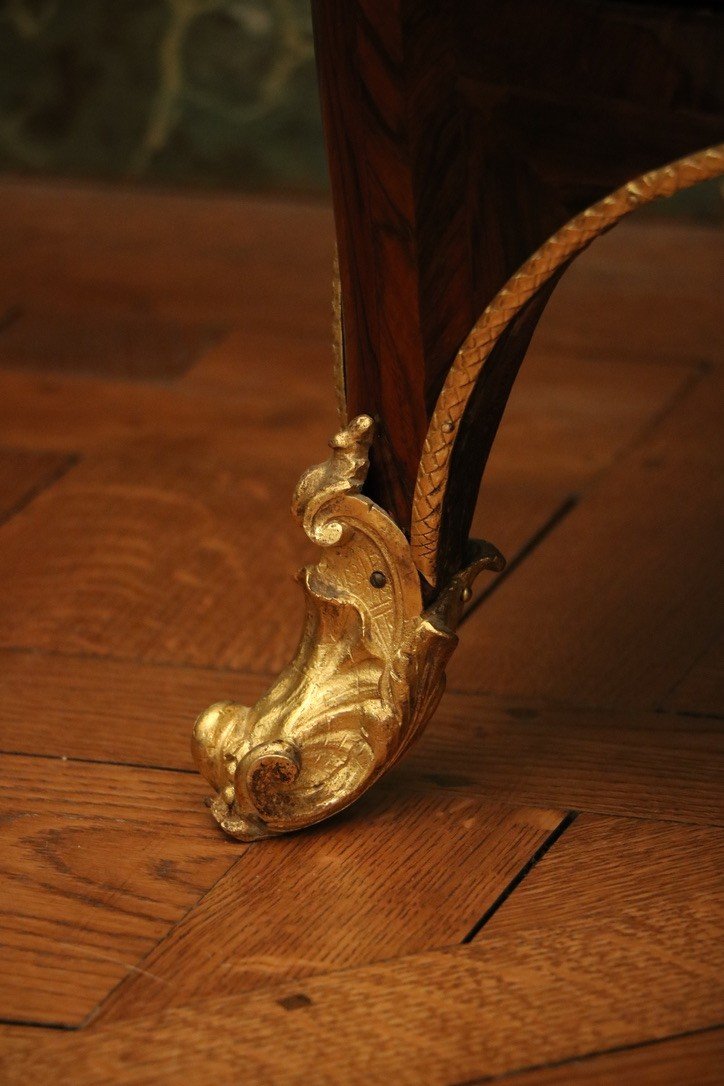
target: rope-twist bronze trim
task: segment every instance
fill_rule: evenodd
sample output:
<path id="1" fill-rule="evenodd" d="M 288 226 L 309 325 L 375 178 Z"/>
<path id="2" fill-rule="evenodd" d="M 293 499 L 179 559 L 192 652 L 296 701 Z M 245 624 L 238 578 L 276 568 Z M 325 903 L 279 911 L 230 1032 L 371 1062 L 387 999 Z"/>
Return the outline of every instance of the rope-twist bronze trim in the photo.
<path id="1" fill-rule="evenodd" d="M 557 270 L 598 236 L 630 212 L 659 197 L 665 197 L 702 181 L 724 174 L 724 143 L 678 160 L 629 182 L 573 218 L 543 244 L 508 281 L 487 307 L 461 346 L 449 371 L 432 416 L 424 445 L 417 477 L 412 513 L 411 550 L 416 567 L 430 585 L 435 585 L 438 547 L 443 506 L 449 478 L 451 455 L 464 411 L 483 367 L 503 331 L 539 289 Z"/>

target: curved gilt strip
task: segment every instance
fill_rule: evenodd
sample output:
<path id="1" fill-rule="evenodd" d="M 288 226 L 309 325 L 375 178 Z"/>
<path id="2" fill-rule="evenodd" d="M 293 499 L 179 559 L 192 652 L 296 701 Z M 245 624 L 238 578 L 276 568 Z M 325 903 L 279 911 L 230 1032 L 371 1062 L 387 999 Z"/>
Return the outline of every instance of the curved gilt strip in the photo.
<path id="1" fill-rule="evenodd" d="M 669 196 L 675 192 L 724 173 L 724 148 L 722 144 L 684 158 L 633 180 L 573 218 L 543 244 L 508 281 L 487 307 L 457 353 L 435 407 L 424 445 L 417 477 L 412 513 L 411 550 L 416 567 L 432 586 L 436 583 L 437 552 L 443 505 L 448 481 L 450 460 L 462 416 L 482 368 L 503 331 L 539 289 L 561 266 L 628 213 L 658 197 Z"/>
<path id="2" fill-rule="evenodd" d="M 304 827 L 328 817 L 353 802 L 405 751 L 433 714 L 444 688 L 446 663 L 458 640 L 454 632 L 472 580 L 483 569 L 502 569 L 502 556 L 488 544 L 478 544 L 465 571 L 456 576 L 431 611 L 423 612 L 420 581 L 406 537 L 385 511 L 360 493 L 366 475 L 373 425 L 371 418 L 360 415 L 332 439 L 330 459 L 304 473 L 295 492 L 292 509 L 308 536 L 322 548 L 318 561 L 298 575 L 306 598 L 306 619 L 296 656 L 268 691 L 252 708 L 225 701 L 212 706 L 196 722 L 192 747 L 197 766 L 217 792 L 210 806 L 215 819 L 228 834 L 246 841 Z"/>
<path id="3" fill-rule="evenodd" d="M 342 302 L 338 252 L 335 246 L 333 266 L 332 305 L 332 327 L 333 369 L 335 394 L 338 417 L 341 426 L 345 425 L 347 420 L 346 397 L 346 384 L 344 360 L 344 340 Z"/>

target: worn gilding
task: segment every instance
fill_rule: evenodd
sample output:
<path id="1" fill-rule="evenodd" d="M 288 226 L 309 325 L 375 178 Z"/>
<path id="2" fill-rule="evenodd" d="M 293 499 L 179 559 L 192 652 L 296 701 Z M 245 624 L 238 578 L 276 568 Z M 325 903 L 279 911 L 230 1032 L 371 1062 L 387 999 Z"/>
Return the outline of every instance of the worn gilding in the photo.
<path id="1" fill-rule="evenodd" d="M 254 707 L 227 702 L 214 705 L 199 718 L 194 729 L 193 754 L 201 772 L 216 790 L 210 809 L 217 822 L 230 835 L 247 841 L 307 826 L 334 814 L 357 799 L 415 740 L 434 711 L 444 690 L 446 664 L 458 640 L 454 632 L 471 582 L 481 569 L 501 570 L 504 562 L 497 549 L 485 543 L 473 544 L 469 564 L 438 597 L 433 608 L 423 612 L 420 582 L 405 535 L 382 509 L 360 493 L 366 475 L 374 422 L 362 415 L 332 438 L 330 459 L 304 473 L 294 494 L 293 511 L 309 537 L 321 547 L 319 560 L 298 575 L 306 600 L 306 619 L 295 658 Z"/>

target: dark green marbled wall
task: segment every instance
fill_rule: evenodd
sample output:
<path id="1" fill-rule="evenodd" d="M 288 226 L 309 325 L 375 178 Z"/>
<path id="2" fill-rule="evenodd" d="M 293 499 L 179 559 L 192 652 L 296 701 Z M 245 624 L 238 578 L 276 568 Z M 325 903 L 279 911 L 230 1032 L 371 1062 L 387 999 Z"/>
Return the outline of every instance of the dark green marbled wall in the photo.
<path id="1" fill-rule="evenodd" d="M 242 188 L 319 190 L 327 186 L 308 0 L 0 0 L 0 168 L 13 171 L 203 184 Z"/>
<path id="2" fill-rule="evenodd" d="M 7 171 L 262 190 L 318 192 L 327 184 L 313 53 L 309 0 L 0 0 L 0 169 Z M 657 205 L 661 212 L 724 220 L 724 192 L 716 182 Z"/>

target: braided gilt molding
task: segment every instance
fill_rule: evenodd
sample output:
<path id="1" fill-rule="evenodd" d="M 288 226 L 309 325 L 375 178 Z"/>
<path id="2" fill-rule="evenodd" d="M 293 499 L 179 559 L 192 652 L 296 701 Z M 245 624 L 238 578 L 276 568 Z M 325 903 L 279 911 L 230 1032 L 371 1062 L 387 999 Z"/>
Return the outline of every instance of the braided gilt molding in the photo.
<path id="1" fill-rule="evenodd" d="M 341 426 L 345 426 L 347 419 L 345 369 L 344 358 L 344 341 L 342 299 L 338 251 L 335 245 L 333 264 L 332 300 L 332 338 L 334 387 L 338 419 Z"/>
<path id="2" fill-rule="evenodd" d="M 214 819 L 227 834 L 246 842 L 310 826 L 345 808 L 367 790 L 414 742 L 435 710 L 444 689 L 446 664 L 457 642 L 455 630 L 477 573 L 502 570 L 505 562 L 495 548 L 483 541 L 469 545 L 464 567 L 440 590 L 431 606 L 425 608 L 419 572 L 433 585 L 440 520 L 455 436 L 472 389 L 501 332 L 548 278 L 597 235 L 640 204 L 724 172 L 724 146 L 689 157 L 628 184 L 563 226 L 511 279 L 482 315 L 456 356 L 433 415 L 418 473 L 411 543 L 387 512 L 363 494 L 374 430 L 373 419 L 363 415 L 350 421 L 332 438 L 330 458 L 304 473 L 293 496 L 293 514 L 320 549 L 318 559 L 298 574 L 306 605 L 306 617 L 296 655 L 263 697 L 251 708 L 229 701 L 215 703 L 197 721 L 191 746 L 198 767 L 215 792 L 209 803 Z M 338 280 L 335 276 L 335 354 L 340 410 L 344 409 L 342 316 Z"/>
<path id="3" fill-rule="evenodd" d="M 724 143 L 678 160 L 629 182 L 573 218 L 543 244 L 508 281 L 490 303 L 465 340 L 454 360 L 434 410 L 424 445 L 417 477 L 412 513 L 411 550 L 416 567 L 432 587 L 436 584 L 437 555 L 443 507 L 449 477 L 451 456 L 465 409 L 483 367 L 504 330 L 542 286 L 568 261 L 599 235 L 632 211 L 659 197 L 665 197 L 702 181 L 724 174 Z"/>

